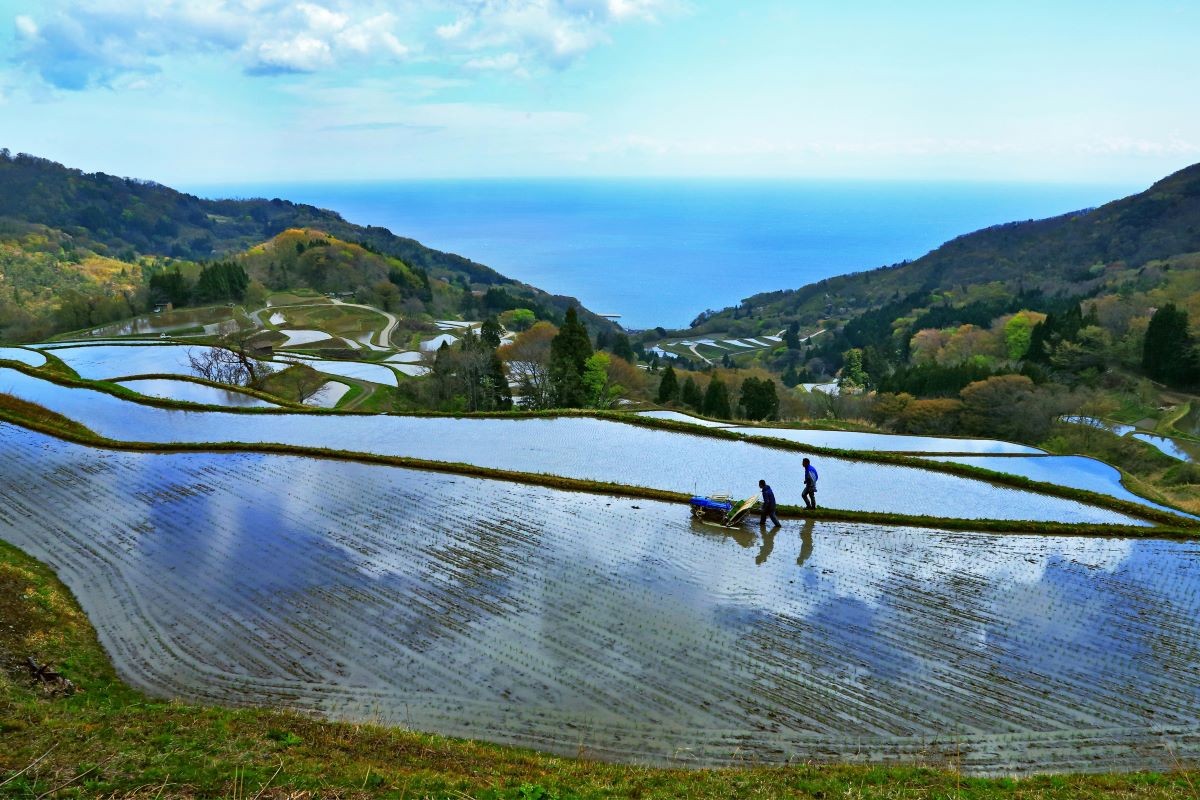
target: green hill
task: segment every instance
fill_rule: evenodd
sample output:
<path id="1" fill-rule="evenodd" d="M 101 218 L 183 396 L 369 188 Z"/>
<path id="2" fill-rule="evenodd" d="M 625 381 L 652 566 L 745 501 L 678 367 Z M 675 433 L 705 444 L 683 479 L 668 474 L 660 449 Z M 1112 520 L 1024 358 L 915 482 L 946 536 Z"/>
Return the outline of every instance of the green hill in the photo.
<path id="1" fill-rule="evenodd" d="M 896 314 L 947 300 L 969 304 L 973 294 L 995 294 L 1087 297 L 1102 289 L 1113 271 L 1137 269 L 1152 261 L 1200 251 L 1200 167 L 1199 163 L 1163 179 L 1144 192 L 1097 208 L 1046 219 L 998 225 L 956 238 L 915 261 L 823 280 L 801 288 L 758 294 L 715 314 L 703 314 L 693 324 L 692 333 L 722 332 L 740 336 L 776 332 L 794 319 L 804 327 L 825 321 L 844 322 L 868 310 L 892 304 Z"/>
<path id="2" fill-rule="evenodd" d="M 431 314 L 457 312 L 477 314 L 523 307 L 537 311 L 542 318 L 556 319 L 578 301 L 518 282 L 467 258 L 434 250 L 382 228 L 353 225 L 334 212 L 280 199 L 206 200 L 151 182 L 95 173 L 89 175 L 42 158 L 0 150 L 0 327 L 0 338 L 35 338 L 57 327 L 50 313 L 64 292 L 82 292 L 81 305 L 109 303 L 115 307 L 97 313 L 93 323 L 108 321 L 122 302 L 125 315 L 140 309 L 146 274 L 176 265 L 196 273 L 195 263 L 229 259 L 242 253 L 251 266 L 259 260 L 256 248 L 292 231 L 309 231 L 313 242 L 337 240 L 335 247 L 289 260 L 296 269 L 271 275 L 266 271 L 256 277 L 271 288 L 309 287 L 323 291 L 368 292 L 382 282 L 391 280 L 403 295 L 438 304 L 421 309 Z M 582 309 L 582 316 L 593 330 L 610 329 L 613 324 Z M 478 301 L 466 300 L 462 309 L 448 307 L 469 294 Z"/>

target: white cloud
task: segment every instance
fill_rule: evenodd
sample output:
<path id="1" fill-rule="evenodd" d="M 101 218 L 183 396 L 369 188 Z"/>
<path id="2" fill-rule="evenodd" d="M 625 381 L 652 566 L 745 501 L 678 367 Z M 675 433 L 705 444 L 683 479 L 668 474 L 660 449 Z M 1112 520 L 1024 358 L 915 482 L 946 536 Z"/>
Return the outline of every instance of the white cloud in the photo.
<path id="1" fill-rule="evenodd" d="M 506 71 L 524 75 L 538 67 L 565 68 L 592 48 L 609 41 L 613 27 L 635 20 L 653 21 L 677 0 L 372 0 L 113 0 L 49 0 L 35 13 L 14 17 L 19 49 L 15 57 L 53 87 L 72 90 L 114 85 L 116 77 L 129 73 L 151 74 L 166 69 L 171 57 L 202 53 L 225 53 L 240 59 L 247 73 L 258 75 L 338 69 L 357 63 L 389 63 L 418 54 L 469 71 Z"/>
<path id="2" fill-rule="evenodd" d="M 516 71 L 520 66 L 520 57 L 515 53 L 509 52 L 494 56 L 479 57 L 470 59 L 463 65 L 469 69 L 501 71 Z"/>
<path id="3" fill-rule="evenodd" d="M 15 27 L 19 38 L 25 40 L 34 40 L 38 38 L 39 34 L 39 29 L 37 24 L 31 17 L 24 15 L 18 15 L 15 19 Z"/>
<path id="4" fill-rule="evenodd" d="M 254 49 L 254 64 L 251 71 L 268 73 L 277 72 L 313 72 L 333 64 L 333 52 L 331 46 L 325 41 L 308 34 L 299 34 L 289 39 L 263 42 Z"/>
<path id="5" fill-rule="evenodd" d="M 293 3 L 274 0 L 60 0 L 49 4 L 38 19 L 23 14 L 14 20 L 22 47 L 15 59 L 38 73 L 45 82 L 60 89 L 79 90 L 98 85 L 111 86 L 119 75 L 132 72 L 149 73 L 159 72 L 170 56 L 212 52 L 232 54 L 241 59 L 247 73 L 310 72 L 337 67 L 356 60 L 394 60 L 409 54 L 397 31 L 400 20 L 379 2 L 349 2 L 345 0 Z"/>

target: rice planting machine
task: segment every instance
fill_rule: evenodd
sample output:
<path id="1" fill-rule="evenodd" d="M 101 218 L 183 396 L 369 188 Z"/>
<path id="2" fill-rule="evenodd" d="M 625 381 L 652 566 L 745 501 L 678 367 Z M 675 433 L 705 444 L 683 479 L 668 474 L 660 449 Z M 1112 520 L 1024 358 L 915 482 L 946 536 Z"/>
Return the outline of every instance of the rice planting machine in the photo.
<path id="1" fill-rule="evenodd" d="M 744 500 L 736 501 L 729 494 L 716 494 L 707 496 L 693 496 L 690 501 L 690 505 L 693 517 L 702 523 L 736 528 L 758 504 L 758 494 L 754 495 Z"/>

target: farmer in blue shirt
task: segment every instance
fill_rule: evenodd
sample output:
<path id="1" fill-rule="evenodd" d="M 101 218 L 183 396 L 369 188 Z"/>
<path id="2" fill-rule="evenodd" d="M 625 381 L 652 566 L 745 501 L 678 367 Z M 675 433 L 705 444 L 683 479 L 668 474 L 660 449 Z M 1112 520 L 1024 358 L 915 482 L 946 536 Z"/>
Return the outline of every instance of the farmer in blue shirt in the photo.
<path id="1" fill-rule="evenodd" d="M 770 486 L 766 484 L 765 480 L 760 480 L 759 485 L 762 496 L 762 505 L 760 515 L 760 526 L 765 525 L 765 522 L 768 517 L 772 520 L 774 527 L 780 527 L 781 525 L 776 515 L 776 500 L 773 491 Z"/>
<path id="2" fill-rule="evenodd" d="M 804 489 L 802 493 L 802 498 L 805 502 L 806 508 L 813 509 L 817 507 L 815 498 L 818 475 L 816 470 L 811 464 L 809 458 L 804 458 L 802 462 L 804 469 Z"/>

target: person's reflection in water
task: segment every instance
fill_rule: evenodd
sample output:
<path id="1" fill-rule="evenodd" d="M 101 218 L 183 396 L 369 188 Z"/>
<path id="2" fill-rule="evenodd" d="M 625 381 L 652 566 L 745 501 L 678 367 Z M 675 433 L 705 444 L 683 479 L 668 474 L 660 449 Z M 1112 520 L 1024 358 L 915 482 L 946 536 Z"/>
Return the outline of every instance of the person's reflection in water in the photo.
<path id="1" fill-rule="evenodd" d="M 774 547 L 775 537 L 779 528 L 774 528 L 769 531 L 762 532 L 762 543 L 755 560 L 756 565 L 760 565 L 764 564 L 772 552 Z"/>
<path id="2" fill-rule="evenodd" d="M 813 550 L 813 539 L 812 532 L 815 524 L 814 520 L 809 519 L 805 521 L 801 533 L 801 549 L 797 561 L 797 566 L 802 567 L 807 560 L 811 557 Z"/>

